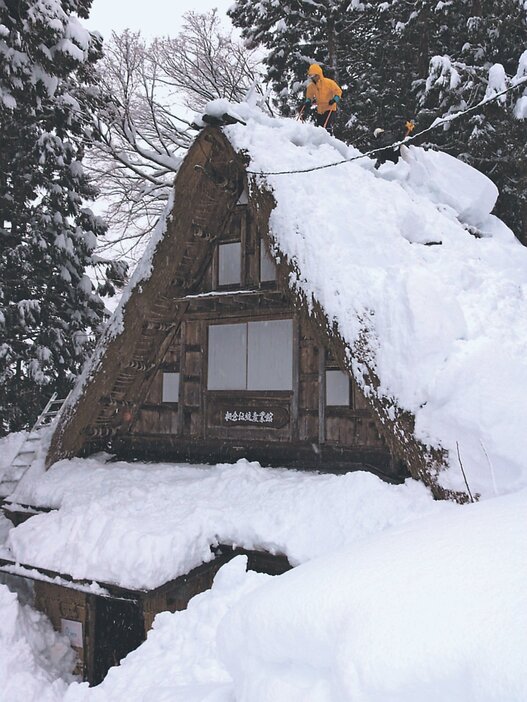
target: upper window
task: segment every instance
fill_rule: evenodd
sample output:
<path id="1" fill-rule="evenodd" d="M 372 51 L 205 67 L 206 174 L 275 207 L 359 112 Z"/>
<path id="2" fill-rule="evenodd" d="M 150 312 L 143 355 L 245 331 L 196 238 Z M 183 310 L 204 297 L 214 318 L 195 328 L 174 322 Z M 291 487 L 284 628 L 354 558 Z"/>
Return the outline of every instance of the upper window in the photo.
<path id="1" fill-rule="evenodd" d="M 237 324 L 209 325 L 208 386 L 209 390 L 291 390 L 293 382 L 293 322 L 289 319 L 252 322 Z"/>
<path id="2" fill-rule="evenodd" d="M 263 239 L 260 243 L 260 281 L 263 282 L 276 281 L 276 263 L 269 253 Z"/>
<path id="3" fill-rule="evenodd" d="M 218 286 L 241 284 L 241 242 L 234 242 L 229 243 L 219 244 L 218 249 Z"/>
<path id="4" fill-rule="evenodd" d="M 326 370 L 326 406 L 350 406 L 350 382 L 349 375 L 339 370 Z"/>

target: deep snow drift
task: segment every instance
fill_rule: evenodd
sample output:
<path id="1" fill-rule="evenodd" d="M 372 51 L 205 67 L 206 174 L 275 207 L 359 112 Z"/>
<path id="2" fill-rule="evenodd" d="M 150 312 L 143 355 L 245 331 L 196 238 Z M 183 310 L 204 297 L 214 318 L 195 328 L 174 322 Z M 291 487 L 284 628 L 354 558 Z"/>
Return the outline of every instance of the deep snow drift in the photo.
<path id="1" fill-rule="evenodd" d="M 68 682 L 74 679 L 69 673 L 73 668 L 75 655 L 66 638 L 55 632 L 46 617 L 28 605 L 19 603 L 16 594 L 10 591 L 4 584 L 0 584 L 0 701 L 5 702 L 54 702 L 61 699 L 66 691 Z"/>
<path id="2" fill-rule="evenodd" d="M 129 549 L 146 582 L 160 582 L 166 572 L 165 557 L 171 567 L 186 567 L 206 554 L 209 540 L 233 538 L 239 544 L 284 550 L 299 567 L 277 578 L 245 572 L 246 558 L 236 558 L 219 571 L 212 590 L 195 597 L 185 612 L 159 614 L 146 642 L 116 667 L 96 689 L 71 681 L 63 644 L 42 617 L 21 605 L 0 585 L 0 689 L 14 691 L 4 702 L 279 702 L 437 702 L 524 702 L 527 697 L 527 672 L 523 661 L 527 643 L 527 491 L 465 506 L 434 502 L 423 486 L 410 480 L 405 486 L 389 486 L 370 474 L 338 476 L 304 474 L 243 463 L 213 467 L 108 465 L 93 459 L 62 462 L 34 482 L 33 498 L 39 496 L 59 507 L 57 513 L 35 517 L 8 533 L 5 519 L 0 524 L 0 535 L 30 555 L 33 537 L 50 563 L 65 565 L 61 551 L 73 549 L 79 568 L 97 572 L 109 575 L 113 556 L 126 581 L 131 563 L 120 556 Z M 79 537 L 81 527 L 93 553 L 89 556 Z M 173 529 L 182 539 L 170 540 Z"/>
<path id="3" fill-rule="evenodd" d="M 221 623 L 219 640 L 226 665 L 242 693 L 237 702 L 343 702 L 445 702 L 451 700 L 466 702 L 513 702 L 527 699 L 527 671 L 524 660 L 527 649 L 527 555 L 526 492 L 466 507 L 450 514 L 427 518 L 358 542 L 279 577 L 246 598 Z"/>

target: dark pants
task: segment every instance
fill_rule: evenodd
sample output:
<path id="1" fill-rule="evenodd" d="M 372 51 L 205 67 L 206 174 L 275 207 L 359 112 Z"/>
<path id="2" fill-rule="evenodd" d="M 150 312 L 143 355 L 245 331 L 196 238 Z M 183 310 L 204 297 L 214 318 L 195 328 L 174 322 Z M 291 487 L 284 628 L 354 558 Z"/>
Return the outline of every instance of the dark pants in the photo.
<path id="1" fill-rule="evenodd" d="M 391 161 L 395 164 L 397 164 L 400 154 L 400 146 L 396 149 L 385 149 L 381 151 L 376 154 L 376 158 L 375 169 L 377 169 L 387 161 Z"/>
<path id="2" fill-rule="evenodd" d="M 333 124 L 336 112 L 336 110 L 329 110 L 321 114 L 317 112 L 316 115 L 316 122 L 318 126 L 325 126 L 326 130 L 331 134 L 333 133 Z"/>

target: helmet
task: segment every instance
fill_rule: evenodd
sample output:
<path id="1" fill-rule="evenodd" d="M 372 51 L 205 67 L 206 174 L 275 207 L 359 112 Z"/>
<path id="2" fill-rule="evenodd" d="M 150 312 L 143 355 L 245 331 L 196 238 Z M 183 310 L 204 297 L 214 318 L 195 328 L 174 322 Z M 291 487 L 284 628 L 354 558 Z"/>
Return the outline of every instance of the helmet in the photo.
<path id="1" fill-rule="evenodd" d="M 373 133 L 374 133 L 374 137 L 376 138 L 381 135 L 380 134 L 384 133 L 384 129 L 380 128 L 376 128 Z"/>
<path id="2" fill-rule="evenodd" d="M 310 77 L 317 75 L 320 77 L 324 76 L 323 75 L 322 68 L 317 64 L 311 64 L 309 67 L 307 74 Z"/>

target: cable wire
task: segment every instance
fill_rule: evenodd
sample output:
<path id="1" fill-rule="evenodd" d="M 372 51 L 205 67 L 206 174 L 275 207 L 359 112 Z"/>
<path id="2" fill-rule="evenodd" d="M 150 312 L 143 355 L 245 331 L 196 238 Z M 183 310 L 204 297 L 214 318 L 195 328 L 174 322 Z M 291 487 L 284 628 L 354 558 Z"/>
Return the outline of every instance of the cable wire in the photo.
<path id="1" fill-rule="evenodd" d="M 453 121 L 472 112 L 481 107 L 492 102 L 503 95 L 519 87 L 527 82 L 527 76 L 502 91 L 489 98 L 486 98 L 471 107 L 443 118 L 439 118 L 434 121 L 432 125 L 411 136 L 408 136 L 401 140 L 388 145 L 371 150 L 356 156 L 331 163 L 304 169 L 268 172 L 247 170 L 248 174 L 261 176 L 294 174 L 311 172 L 333 167 L 358 160 L 370 156 L 386 149 L 394 149 L 406 144 L 442 125 Z"/>

